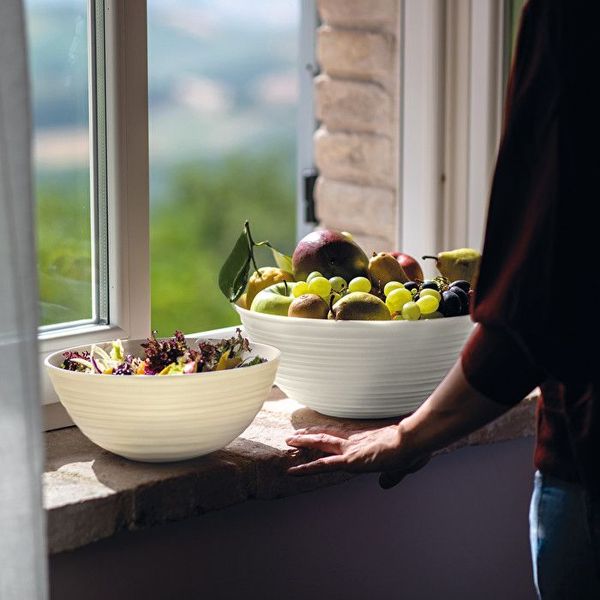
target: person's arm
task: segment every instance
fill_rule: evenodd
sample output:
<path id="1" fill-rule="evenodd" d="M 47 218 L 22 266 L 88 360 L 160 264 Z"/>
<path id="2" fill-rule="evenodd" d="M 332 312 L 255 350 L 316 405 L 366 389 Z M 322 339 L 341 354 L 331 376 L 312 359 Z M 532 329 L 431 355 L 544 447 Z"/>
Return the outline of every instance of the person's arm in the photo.
<path id="1" fill-rule="evenodd" d="M 559 257 L 566 246 L 555 243 L 565 219 L 558 219 L 558 107 L 560 88 L 556 45 L 558 37 L 555 30 L 561 8 L 556 3 L 528 2 L 523 13 L 516 55 L 508 89 L 506 119 L 492 189 L 480 275 L 471 316 L 480 324 L 468 341 L 458 362 L 440 385 L 417 411 L 398 425 L 345 437 L 342 432 L 314 429 L 300 431 L 287 441 L 292 447 L 318 449 L 332 455 L 291 469 L 289 473 L 304 474 L 340 469 L 352 471 L 384 471 L 382 486 L 391 485 L 426 462 L 430 454 L 493 420 L 519 401 L 543 380 L 540 357 L 558 355 L 565 364 L 573 352 L 571 347 L 557 343 L 557 324 L 568 325 L 569 319 L 554 305 L 557 297 L 562 303 L 562 295 L 547 293 L 567 270 L 557 272 L 556 249 Z"/>
<path id="2" fill-rule="evenodd" d="M 291 447 L 316 449 L 331 455 L 289 469 L 289 474 L 304 475 L 339 470 L 355 472 L 383 472 L 379 483 L 386 488 L 395 485 L 407 474 L 425 465 L 431 454 L 483 426 L 506 412 L 536 386 L 541 374 L 528 360 L 527 356 L 511 338 L 503 333 L 478 326 L 466 345 L 462 355 L 442 382 L 419 409 L 396 425 L 351 435 L 329 427 L 314 427 L 298 431 L 286 441 Z M 488 396 L 470 383 L 471 377 L 485 388 Z"/>
<path id="3" fill-rule="evenodd" d="M 383 472 L 380 483 L 385 488 L 396 484 L 408 473 L 425 464 L 432 453 L 437 450 L 490 422 L 508 410 L 510 406 L 497 403 L 485 397 L 468 383 L 459 360 L 437 389 L 417 411 L 396 425 L 348 436 L 344 432 L 329 428 L 314 427 L 299 431 L 286 441 L 291 447 L 318 449 L 331 455 L 289 469 L 289 474 L 304 475 L 339 470 L 366 472 Z"/>

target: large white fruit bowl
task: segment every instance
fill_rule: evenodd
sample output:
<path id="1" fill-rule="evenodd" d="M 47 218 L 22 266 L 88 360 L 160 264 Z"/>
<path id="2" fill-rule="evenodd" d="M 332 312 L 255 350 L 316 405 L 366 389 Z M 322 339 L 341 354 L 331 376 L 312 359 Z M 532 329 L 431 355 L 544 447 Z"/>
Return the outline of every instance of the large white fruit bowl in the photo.
<path id="1" fill-rule="evenodd" d="M 250 340 L 275 346 L 281 350 L 282 356 L 275 383 L 291 398 L 325 415 L 349 418 L 382 418 L 402 415 L 414 411 L 437 386 L 456 360 L 473 327 L 470 317 L 464 316 L 414 321 L 339 321 L 283 317 L 251 311 L 235 306 Z"/>
<path id="2" fill-rule="evenodd" d="M 260 356 L 268 360 L 264 363 L 236 369 L 176 376 L 119 376 L 84 373 L 64 370 L 58 366 L 64 361 L 63 350 L 47 357 L 45 364 L 56 393 L 74 422 L 89 439 L 104 449 L 130 459 L 148 462 L 162 462 L 180 460 L 201 456 L 222 448 L 244 431 L 252 421 L 269 395 L 280 359 L 279 349 L 253 342 L 249 356 Z M 143 356 L 140 345 L 143 340 L 124 342 L 125 352 Z M 69 350 L 90 350 L 88 345 Z M 97 344 L 106 349 L 108 345 Z"/>

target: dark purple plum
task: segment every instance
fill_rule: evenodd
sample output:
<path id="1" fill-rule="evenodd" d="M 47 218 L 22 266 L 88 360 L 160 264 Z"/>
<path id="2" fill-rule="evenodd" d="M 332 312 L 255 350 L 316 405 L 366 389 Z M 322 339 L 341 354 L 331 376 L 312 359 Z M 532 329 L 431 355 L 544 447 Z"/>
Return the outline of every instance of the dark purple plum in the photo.
<path id="1" fill-rule="evenodd" d="M 469 313 L 469 297 L 467 293 L 461 288 L 456 286 L 452 286 L 448 290 L 454 293 L 458 296 L 461 302 L 461 312 L 460 314 L 464 315 Z"/>
<path id="2" fill-rule="evenodd" d="M 466 293 L 468 293 L 470 289 L 470 284 L 468 281 L 464 280 L 457 280 L 450 283 L 449 288 L 450 289 L 453 287 L 457 287 L 461 289 Z"/>
<path id="3" fill-rule="evenodd" d="M 438 310 L 446 317 L 458 316 L 461 314 L 462 306 L 461 300 L 457 294 L 453 291 L 447 290 L 442 293 L 442 301 Z"/>
<path id="4" fill-rule="evenodd" d="M 432 289 L 439 292 L 440 290 L 439 284 L 435 281 L 431 280 L 425 280 L 421 286 L 421 289 Z"/>

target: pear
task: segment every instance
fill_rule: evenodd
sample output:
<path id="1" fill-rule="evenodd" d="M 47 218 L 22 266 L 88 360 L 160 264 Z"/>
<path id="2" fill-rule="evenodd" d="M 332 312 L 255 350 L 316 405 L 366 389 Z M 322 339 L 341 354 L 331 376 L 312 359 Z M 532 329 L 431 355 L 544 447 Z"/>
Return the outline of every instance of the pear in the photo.
<path id="1" fill-rule="evenodd" d="M 409 281 L 409 278 L 402 267 L 394 256 L 390 253 L 384 252 L 374 253 L 370 259 L 368 268 L 370 279 L 375 287 L 382 290 L 389 281 L 396 281 L 403 283 Z"/>
<path id="2" fill-rule="evenodd" d="M 329 307 L 326 301 L 316 294 L 304 294 L 293 300 L 288 309 L 288 317 L 294 317 L 320 319 L 324 319 L 328 317 Z"/>
<path id="3" fill-rule="evenodd" d="M 295 277 L 290 273 L 276 267 L 262 267 L 252 274 L 248 282 L 246 293 L 245 306 L 250 307 L 254 299 L 259 292 L 274 284 L 284 281 L 293 282 Z"/>
<path id="4" fill-rule="evenodd" d="M 331 310 L 334 320 L 391 320 L 391 315 L 387 307 L 384 302 L 372 294 L 364 292 L 351 292 L 343 297 L 334 304 Z"/>
<path id="5" fill-rule="evenodd" d="M 471 287 L 474 288 L 478 277 L 481 258 L 481 254 L 477 250 L 470 248 L 461 248 L 453 250 L 441 252 L 436 256 L 423 256 L 422 259 L 435 259 L 437 268 L 441 275 L 450 281 L 459 280 L 464 280 L 470 283 Z"/>

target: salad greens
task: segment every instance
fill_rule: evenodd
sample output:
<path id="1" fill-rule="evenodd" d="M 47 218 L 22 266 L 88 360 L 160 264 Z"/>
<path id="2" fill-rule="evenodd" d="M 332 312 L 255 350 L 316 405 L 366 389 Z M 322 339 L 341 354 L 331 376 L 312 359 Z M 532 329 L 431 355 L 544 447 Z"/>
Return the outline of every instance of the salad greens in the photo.
<path id="1" fill-rule="evenodd" d="M 258 356 L 244 359 L 242 355 L 250 350 L 249 341 L 241 335 L 239 327 L 232 338 L 213 341 L 199 339 L 196 343 L 196 347 L 190 347 L 182 332 L 176 331 L 171 339 L 157 339 L 155 333 L 143 343 L 144 357 L 137 357 L 125 353 L 121 340 L 112 341 L 110 353 L 96 345 L 92 345 L 90 351 L 64 352 L 65 359 L 61 365 L 63 369 L 87 373 L 121 375 L 181 375 L 245 367 L 263 363 L 267 360 Z"/>

